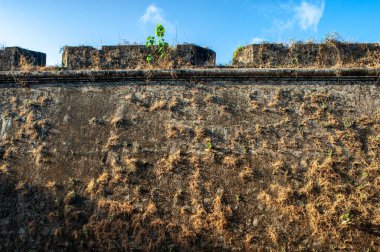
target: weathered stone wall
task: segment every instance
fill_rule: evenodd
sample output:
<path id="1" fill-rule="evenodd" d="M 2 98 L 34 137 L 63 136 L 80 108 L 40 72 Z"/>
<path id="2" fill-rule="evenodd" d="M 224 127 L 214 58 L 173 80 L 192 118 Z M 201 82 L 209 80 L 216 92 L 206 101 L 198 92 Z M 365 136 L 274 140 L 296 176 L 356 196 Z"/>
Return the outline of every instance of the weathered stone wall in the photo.
<path id="1" fill-rule="evenodd" d="M 0 50 L 0 71 L 26 70 L 30 67 L 37 66 L 42 67 L 46 66 L 46 54 L 39 52 L 32 51 L 17 47 L 7 47 L 3 50 Z"/>
<path id="2" fill-rule="evenodd" d="M 315 68 L 338 67 L 375 67 L 380 65 L 380 45 L 376 43 L 369 44 L 361 43 L 346 43 L 333 41 L 329 41 L 321 44 L 307 43 L 296 43 L 289 46 L 282 44 L 256 44 L 250 45 L 240 48 L 236 51 L 233 61 L 234 66 L 239 67 L 258 67 L 263 68 L 276 67 Z"/>
<path id="3" fill-rule="evenodd" d="M 380 246 L 380 165 L 380 89 L 377 76 L 371 71 L 348 71 L 342 76 L 329 76 L 325 73 L 299 70 L 273 72 L 213 69 L 198 71 L 194 70 L 152 71 L 151 75 L 135 75 L 128 79 L 130 72 L 114 71 L 86 72 L 61 72 L 37 75 L 29 74 L 30 86 L 25 88 L 0 75 L 0 100 L 0 250 L 193 250 L 227 250 L 326 251 L 330 250 L 377 251 Z M 21 73 L 16 78 L 28 79 L 27 74 Z"/>
<path id="4" fill-rule="evenodd" d="M 86 46 L 78 47 L 65 47 L 62 57 L 62 63 L 63 67 L 73 70 L 80 69 L 124 69 L 147 68 L 157 67 L 162 68 L 207 67 L 214 67 L 215 65 L 216 54 L 212 50 L 193 45 L 178 45 L 173 48 L 168 48 L 167 57 L 162 58 L 157 54 L 153 53 L 157 48 L 156 46 L 154 50 L 147 49 L 145 46 L 139 45 L 127 45 L 125 46 L 103 46 L 101 50 Z M 155 58 L 151 64 L 146 62 L 146 57 L 151 52 Z"/>
<path id="5" fill-rule="evenodd" d="M 380 66 L 380 45 L 376 43 L 347 43 L 335 41 L 328 41 L 322 44 L 306 43 L 296 43 L 289 46 L 282 44 L 256 44 L 238 48 L 233 57 L 233 67 L 242 68 L 339 68 L 343 67 L 350 68 L 362 67 L 371 68 Z M 99 50 L 90 46 L 65 46 L 62 56 L 62 67 L 66 70 L 92 70 L 135 69 L 150 69 L 157 68 L 164 69 L 187 68 L 215 68 L 216 56 L 215 52 L 209 49 L 189 44 L 191 45 L 179 45 L 168 48 L 165 57 L 159 57 L 157 47 L 147 48 L 141 45 L 111 46 L 104 46 Z M 46 66 L 46 54 L 15 47 L 10 47 L 0 51 L 0 71 L 30 70 L 36 66 L 42 67 Z M 154 59 L 151 63 L 146 62 L 147 54 L 152 54 Z M 48 70 L 57 70 L 52 68 Z"/>

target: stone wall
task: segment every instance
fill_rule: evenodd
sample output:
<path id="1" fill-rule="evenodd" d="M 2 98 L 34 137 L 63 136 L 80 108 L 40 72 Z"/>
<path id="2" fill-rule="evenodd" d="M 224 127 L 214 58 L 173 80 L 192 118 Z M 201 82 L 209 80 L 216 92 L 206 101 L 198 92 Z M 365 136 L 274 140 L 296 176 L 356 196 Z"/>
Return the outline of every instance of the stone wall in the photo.
<path id="1" fill-rule="evenodd" d="M 377 251 L 380 246 L 380 201 L 380 88 L 376 70 L 307 69 L 176 69 L 172 70 L 75 71 L 0 73 L 0 251 L 51 250 L 89 251 L 93 250 L 132 251 L 243 251 L 327 251 L 332 250 Z M 29 87 L 13 83 L 17 80 L 30 81 Z"/>
<path id="2" fill-rule="evenodd" d="M 124 69 L 147 68 L 157 67 L 162 68 L 198 67 L 214 67 L 215 65 L 216 54 L 212 50 L 193 45 L 178 45 L 173 48 L 168 48 L 167 57 L 161 58 L 158 54 L 142 45 L 126 45 L 124 46 L 103 46 L 101 50 L 86 46 L 78 47 L 65 47 L 62 57 L 62 63 L 63 67 L 73 70 L 82 69 Z M 155 58 L 151 64 L 146 62 L 146 58 L 149 53 L 152 53 Z"/>
<path id="3" fill-rule="evenodd" d="M 329 41 L 321 44 L 307 43 L 296 43 L 289 46 L 282 44 L 256 44 L 250 45 L 237 49 L 234 56 L 233 63 L 234 67 L 250 67 L 271 68 L 275 67 L 312 68 L 347 67 L 373 67 L 380 66 L 380 45 L 376 43 L 346 43 L 333 41 Z"/>
<path id="4" fill-rule="evenodd" d="M 39 52 L 32 51 L 18 47 L 8 47 L 3 50 L 0 50 L 0 71 L 24 70 L 28 70 L 28 68 L 36 66 L 42 67 L 46 66 L 46 54 Z"/>
<path id="5" fill-rule="evenodd" d="M 289 46 L 282 44 L 255 44 L 238 48 L 234 54 L 232 67 L 243 68 L 339 68 L 356 68 L 360 67 L 371 68 L 380 67 L 380 45 L 376 43 L 347 43 L 335 41 L 328 41 L 320 44 L 310 43 L 296 43 Z M 161 57 L 158 53 L 157 47 L 148 48 L 142 45 L 103 46 L 100 50 L 90 46 L 65 46 L 62 56 L 62 67 L 66 70 L 91 70 L 134 69 L 148 69 L 159 68 L 164 69 L 187 68 L 211 68 L 216 66 L 216 53 L 212 50 L 194 45 L 188 44 L 168 48 L 165 57 Z M 0 51 L 0 71 L 31 70 L 35 67 L 46 67 L 46 54 L 17 47 L 9 47 Z M 146 60 L 147 54 L 152 54 L 154 59 L 150 64 Z"/>

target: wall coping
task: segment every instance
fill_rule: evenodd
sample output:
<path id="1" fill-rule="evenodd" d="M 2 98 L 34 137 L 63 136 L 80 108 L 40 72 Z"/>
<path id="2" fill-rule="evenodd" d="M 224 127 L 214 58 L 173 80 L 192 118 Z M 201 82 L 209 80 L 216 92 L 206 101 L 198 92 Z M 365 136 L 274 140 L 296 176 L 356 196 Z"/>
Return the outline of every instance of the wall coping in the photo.
<path id="1" fill-rule="evenodd" d="M 0 72 L 0 87 L 14 86 L 19 87 L 34 85 L 60 83 L 64 84 L 97 83 L 117 83 L 140 82 L 175 81 L 195 82 L 204 81 L 230 81 L 234 82 L 251 81 L 264 81 L 268 80 L 275 81 L 329 81 L 333 82 L 342 81 L 349 81 L 372 82 L 380 86 L 380 68 L 326 68 L 322 69 L 280 68 L 220 68 L 205 68 L 199 69 L 195 68 L 185 69 L 143 69 L 137 70 L 133 69 L 125 70 L 74 70 L 52 71 L 37 71 L 33 72 L 11 71 Z"/>

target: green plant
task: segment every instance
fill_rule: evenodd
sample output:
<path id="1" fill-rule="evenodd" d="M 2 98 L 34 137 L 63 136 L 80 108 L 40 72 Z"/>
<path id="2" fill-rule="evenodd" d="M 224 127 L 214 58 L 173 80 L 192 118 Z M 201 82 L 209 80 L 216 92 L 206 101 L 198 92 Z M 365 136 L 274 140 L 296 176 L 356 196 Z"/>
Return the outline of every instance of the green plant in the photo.
<path id="1" fill-rule="evenodd" d="M 238 46 L 234 52 L 233 54 L 233 58 L 234 60 L 237 56 L 244 48 L 243 46 Z"/>
<path id="2" fill-rule="evenodd" d="M 147 55 L 146 60 L 148 63 L 152 63 L 154 59 L 156 54 L 155 49 L 157 45 L 158 50 L 158 54 L 160 58 L 165 57 L 167 49 L 168 49 L 168 44 L 165 40 L 164 35 L 165 37 L 165 29 L 163 25 L 159 23 L 156 27 L 155 32 L 155 36 L 148 36 L 146 40 L 146 47 L 151 52 Z"/>
<path id="3" fill-rule="evenodd" d="M 352 221 L 353 216 L 350 210 L 350 208 L 346 207 L 341 217 L 343 221 L 342 220 L 342 224 L 350 224 Z"/>
<path id="4" fill-rule="evenodd" d="M 206 150 L 210 151 L 213 147 L 212 142 L 210 141 L 206 143 Z"/>
<path id="5" fill-rule="evenodd" d="M 146 40 L 146 47 L 150 48 L 151 47 L 155 45 L 156 43 L 155 37 L 153 36 L 148 36 Z"/>
<path id="6" fill-rule="evenodd" d="M 148 63 L 152 63 L 153 59 L 154 59 L 153 55 L 149 54 L 146 58 L 146 60 Z"/>

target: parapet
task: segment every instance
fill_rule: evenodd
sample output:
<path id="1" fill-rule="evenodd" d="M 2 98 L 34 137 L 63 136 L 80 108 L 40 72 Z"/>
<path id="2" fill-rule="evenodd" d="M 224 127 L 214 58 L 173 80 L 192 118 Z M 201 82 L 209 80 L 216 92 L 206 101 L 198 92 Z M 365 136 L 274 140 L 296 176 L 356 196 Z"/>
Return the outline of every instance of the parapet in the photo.
<path id="1" fill-rule="evenodd" d="M 84 46 L 74 47 L 68 46 L 64 48 L 62 59 L 62 66 L 67 69 L 71 70 L 90 69 L 134 69 L 154 67 L 163 68 L 199 67 L 214 67 L 216 56 L 215 52 L 209 49 L 190 44 L 188 45 L 178 45 L 170 49 L 165 59 L 155 60 L 151 63 L 147 63 L 146 58 L 149 53 L 149 49 L 143 45 L 130 45 L 108 46 L 103 46 L 101 50 L 88 46 Z M 158 54 L 155 59 L 159 59 Z"/>
<path id="2" fill-rule="evenodd" d="M 37 66 L 42 67 L 46 66 L 46 54 L 44 53 L 29 50 L 18 47 L 7 47 L 0 51 L 0 71 L 6 71 L 19 70 L 28 69 L 29 67 L 33 67 Z"/>
<path id="3" fill-rule="evenodd" d="M 377 43 L 350 43 L 334 41 L 329 41 L 320 44 L 312 43 L 295 43 L 289 46 L 282 44 L 254 44 L 238 48 L 234 55 L 233 64 L 236 67 L 271 68 L 322 68 L 345 67 L 376 67 L 380 66 L 380 45 Z"/>
<path id="4" fill-rule="evenodd" d="M 235 52 L 233 58 L 233 64 L 222 68 L 308 68 L 312 69 L 339 68 L 380 68 L 380 45 L 376 43 L 351 43 L 335 41 L 327 41 L 323 43 L 294 43 L 290 45 L 273 43 L 253 44 L 238 48 Z M 62 58 L 62 70 L 111 70 L 146 69 L 170 69 L 193 68 L 216 68 L 216 53 L 212 50 L 192 44 L 170 46 L 164 57 L 159 55 L 157 46 L 148 48 L 144 45 L 128 45 L 104 46 L 100 49 L 89 46 L 66 46 L 63 51 Z M 46 54 L 17 47 L 8 47 L 0 51 L 0 71 L 28 71 L 37 70 L 46 71 L 57 70 L 57 68 L 35 68 L 46 66 Z M 148 63 L 146 58 L 151 53 L 153 60 Z"/>

